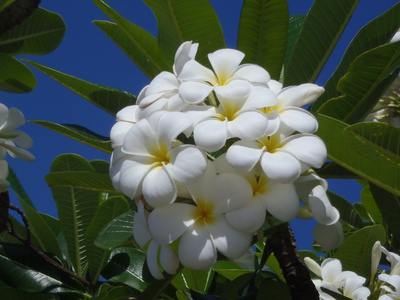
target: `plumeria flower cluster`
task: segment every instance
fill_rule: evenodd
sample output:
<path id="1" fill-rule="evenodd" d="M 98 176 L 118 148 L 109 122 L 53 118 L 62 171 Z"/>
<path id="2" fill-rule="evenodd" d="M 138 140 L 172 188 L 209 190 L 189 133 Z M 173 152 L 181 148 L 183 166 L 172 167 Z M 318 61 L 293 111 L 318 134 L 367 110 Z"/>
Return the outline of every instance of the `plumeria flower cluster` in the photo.
<path id="1" fill-rule="evenodd" d="M 13 107 L 9 109 L 3 104 L 0 103 L 0 192 L 5 192 L 10 185 L 6 179 L 8 175 L 8 163 L 4 160 L 7 154 L 14 158 L 19 157 L 27 161 L 32 161 L 36 158 L 27 150 L 33 146 L 33 141 L 25 132 L 15 129 L 25 124 L 25 118 L 21 111 Z"/>
<path id="2" fill-rule="evenodd" d="M 267 217 L 272 216 L 284 221 L 289 221 L 298 216 L 305 218 L 315 217 L 322 227 L 314 229 L 314 234 L 320 235 L 321 244 L 325 242 L 323 235 L 334 233 L 334 242 L 324 246 L 327 250 L 337 246 L 342 240 L 338 211 L 331 205 L 326 195 L 327 186 L 326 181 L 318 177 L 311 169 L 321 167 L 327 156 L 325 145 L 320 138 L 313 134 L 317 130 L 318 124 L 314 116 L 301 107 L 314 102 L 325 90 L 314 84 L 305 84 L 283 88 L 281 83 L 271 79 L 267 71 L 258 65 L 241 63 L 244 57 L 242 52 L 231 49 L 222 49 L 208 55 L 211 70 L 195 60 L 198 45 L 186 41 L 177 51 L 172 72 L 161 72 L 138 95 L 137 104 L 122 109 L 117 115 L 117 122 L 111 130 L 111 140 L 114 148 L 110 166 L 110 175 L 115 189 L 134 199 L 138 208 L 134 221 L 134 237 L 141 247 L 146 248 L 149 268 L 156 278 L 163 278 L 160 268 L 168 273 L 174 273 L 180 264 L 191 269 L 210 269 L 216 261 L 218 252 L 232 259 L 238 258 L 248 250 L 254 233 L 261 227 Z"/>
<path id="3" fill-rule="evenodd" d="M 333 300 L 337 299 L 326 292 L 322 289 L 326 289 L 338 294 L 342 295 L 350 299 L 367 300 L 370 294 L 370 290 L 366 287 L 363 286 L 366 281 L 364 277 L 358 275 L 351 271 L 343 271 L 340 260 L 332 258 L 328 258 L 323 261 L 321 265 L 320 265 L 312 259 L 307 257 L 303 260 L 307 266 L 316 275 L 321 279 L 312 279 L 317 289 L 322 300 Z"/>

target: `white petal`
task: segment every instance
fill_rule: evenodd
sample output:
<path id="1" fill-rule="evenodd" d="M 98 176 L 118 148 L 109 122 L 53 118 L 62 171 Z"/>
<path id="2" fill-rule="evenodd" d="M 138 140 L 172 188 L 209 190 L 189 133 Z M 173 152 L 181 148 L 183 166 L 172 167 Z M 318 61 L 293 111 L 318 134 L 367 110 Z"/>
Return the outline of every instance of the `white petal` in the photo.
<path id="1" fill-rule="evenodd" d="M 212 85 L 213 85 L 215 84 L 217 80 L 213 72 L 209 69 L 201 65 L 201 64 L 194 60 L 189 60 L 184 66 L 178 77 L 179 80 L 186 81 L 208 82 Z"/>
<path id="2" fill-rule="evenodd" d="M 268 87 L 276 94 L 277 94 L 282 90 L 282 86 L 283 86 L 281 82 L 274 80 L 272 80 L 272 79 L 268 81 Z"/>
<path id="3" fill-rule="evenodd" d="M 128 131 L 131 129 L 134 124 L 129 122 L 120 122 L 122 121 L 115 123 L 111 130 L 110 135 L 111 142 L 114 148 L 116 146 L 121 146 L 123 145 L 123 141 Z"/>
<path id="4" fill-rule="evenodd" d="M 238 111 L 242 107 L 247 98 L 250 94 L 252 90 L 252 85 L 248 81 L 242 80 L 234 80 L 225 85 L 215 87 L 215 92 L 221 104 L 225 107 L 226 104 L 234 105 Z M 235 105 L 231 102 L 238 103 L 241 105 Z"/>
<path id="5" fill-rule="evenodd" d="M 227 121 L 225 120 L 223 121 L 214 119 L 210 119 L 201 122 L 197 124 L 197 125 L 194 129 L 194 138 L 196 145 L 205 150 L 209 152 L 213 152 L 219 150 L 224 146 L 228 136 L 227 125 Z"/>
<path id="6" fill-rule="evenodd" d="M 355 276 L 347 278 L 343 289 L 343 295 L 347 296 L 351 296 L 353 292 L 354 291 L 359 288 L 362 287 L 366 280 L 364 277 L 360 276 Z"/>
<path id="7" fill-rule="evenodd" d="M 176 272 L 180 264 L 178 256 L 171 247 L 166 245 L 162 245 L 161 247 L 160 254 L 160 261 L 161 265 L 167 273 L 172 274 L 176 274 Z"/>
<path id="8" fill-rule="evenodd" d="M 147 224 L 147 220 L 145 219 L 144 212 L 143 204 L 140 200 L 138 203 L 138 210 L 139 211 L 134 214 L 133 225 L 133 235 L 136 242 L 140 247 L 144 247 L 151 238 L 148 228 Z"/>
<path id="9" fill-rule="evenodd" d="M 220 82 L 226 82 L 232 75 L 236 70 L 239 65 L 243 59 L 245 55 L 241 52 L 237 50 L 231 49 L 222 49 L 214 52 L 208 55 L 209 60 Z"/>
<path id="10" fill-rule="evenodd" d="M 27 161 L 33 161 L 35 160 L 35 156 L 25 149 L 19 148 L 6 141 L 4 142 L 6 143 L 0 143 L 0 147 L 3 147 L 8 150 L 7 151 L 12 157 L 16 157 L 17 156 Z"/>
<path id="11" fill-rule="evenodd" d="M 170 243 L 174 241 L 180 237 L 195 221 L 192 217 L 197 206 L 187 204 L 179 203 L 173 203 L 173 204 L 153 209 L 148 218 L 148 222 L 150 234 L 157 243 L 161 245 L 165 245 Z"/>
<path id="12" fill-rule="evenodd" d="M 250 246 L 252 234 L 242 232 L 235 229 L 230 226 L 223 217 L 222 218 L 218 218 L 217 222 L 212 225 L 209 225 L 209 227 L 215 247 L 224 255 L 230 258 L 237 258 L 243 255 L 247 251 Z"/>
<path id="13" fill-rule="evenodd" d="M 323 280 L 332 283 L 336 283 L 336 279 L 341 272 L 342 274 L 342 267 L 341 262 L 337 259 L 331 259 L 327 258 L 329 259 L 325 259 L 321 265 L 321 276 Z"/>
<path id="14" fill-rule="evenodd" d="M 283 221 L 289 221 L 295 218 L 299 211 L 300 205 L 296 191 L 292 183 L 284 184 L 277 182 L 273 182 L 267 186 L 267 192 L 263 196 L 267 210 L 271 214 L 275 217 Z"/>
<path id="15" fill-rule="evenodd" d="M 379 277 L 379 279 L 386 282 L 390 284 L 394 287 L 397 292 L 400 292 L 400 276 L 398 275 L 394 275 L 380 274 Z"/>
<path id="16" fill-rule="evenodd" d="M 8 116 L 8 110 L 7 106 L 1 103 L 0 104 L 0 128 L 3 129 L 2 127 L 7 120 Z"/>
<path id="17" fill-rule="evenodd" d="M 268 126 L 267 131 L 265 135 L 268 136 L 270 136 L 276 133 L 280 127 L 281 125 L 280 117 L 279 113 L 275 110 L 273 110 L 269 113 L 263 115 L 268 119 Z"/>
<path id="18" fill-rule="evenodd" d="M 308 204 L 310 205 L 311 211 L 314 217 L 318 223 L 325 225 L 330 225 L 337 222 L 339 219 L 340 215 L 337 209 L 331 205 L 325 191 L 322 186 L 317 185 L 313 190 L 313 194 L 309 196 Z"/>
<path id="19" fill-rule="evenodd" d="M 187 188 L 192 197 L 194 201 L 201 199 L 204 200 L 208 192 L 210 187 L 213 183 L 216 177 L 217 176 L 215 167 L 213 162 L 207 160 L 207 166 L 205 170 L 203 175 L 197 180 L 187 185 Z"/>
<path id="20" fill-rule="evenodd" d="M 317 224 L 313 230 L 313 235 L 317 243 L 321 245 L 321 249 L 324 251 L 328 251 L 336 248 L 343 242 L 344 238 L 343 232 L 340 224 L 339 222 L 331 225 L 327 225 Z"/>
<path id="21" fill-rule="evenodd" d="M 183 67 L 189 60 L 194 59 L 197 52 L 198 46 L 200 44 L 196 43 L 192 44 L 192 42 L 184 42 L 178 49 L 176 52 L 174 62 L 173 68 L 175 75 L 179 75 L 183 68 Z"/>
<path id="22" fill-rule="evenodd" d="M 291 128 L 299 132 L 304 133 L 314 133 L 318 128 L 318 123 L 316 119 L 312 114 L 305 110 L 301 108 L 291 107 L 280 112 L 280 117 L 281 121 Z"/>
<path id="23" fill-rule="evenodd" d="M 253 64 L 244 64 L 240 66 L 239 66 L 235 72 L 233 76 L 233 78 L 238 79 L 243 79 L 247 80 L 252 83 L 266 84 L 270 79 L 270 76 L 268 72 L 263 68 L 257 65 Z"/>
<path id="24" fill-rule="evenodd" d="M 209 85 L 204 83 L 191 81 L 187 81 L 182 83 L 179 88 L 179 93 L 182 99 L 188 103 L 193 104 L 198 104 L 204 101 L 212 91 L 213 87 Z"/>
<path id="25" fill-rule="evenodd" d="M 120 182 L 113 186 L 119 186 L 120 190 L 126 195 L 132 199 L 136 196 L 139 189 L 144 178 L 150 171 L 153 167 L 151 164 L 145 164 L 135 161 L 131 158 L 123 160 L 119 164 L 115 165 L 115 169 L 117 172 L 117 167 L 121 164 L 119 178 L 114 178 Z M 115 174 L 113 167 L 113 173 Z"/>
<path id="26" fill-rule="evenodd" d="M 260 111 L 248 111 L 239 114 L 236 118 L 228 123 L 228 131 L 230 137 L 237 137 L 243 140 L 254 140 L 261 137 L 266 133 L 268 125 L 268 121 Z"/>
<path id="27" fill-rule="evenodd" d="M 230 173 L 224 173 L 217 176 L 214 180 L 213 185 L 209 189 L 206 199 L 206 201 L 215 205 L 214 212 L 220 214 L 225 213 L 238 208 L 242 206 L 251 200 L 253 192 L 251 187 L 249 183 L 242 177 L 238 175 Z"/>
<path id="28" fill-rule="evenodd" d="M 206 270 L 211 268 L 215 264 L 217 256 L 216 250 L 211 238 L 210 234 L 206 227 L 195 226 L 197 227 L 192 228 L 182 236 L 179 244 L 179 248 L 178 252 L 181 263 L 186 267 L 190 269 L 197 270 Z"/>
<path id="29" fill-rule="evenodd" d="M 146 96 L 153 95 L 151 94 L 165 93 L 178 88 L 179 87 L 179 83 L 175 75 L 169 72 L 163 71 L 155 77 L 149 85 L 146 91 Z"/>
<path id="30" fill-rule="evenodd" d="M 157 98 L 156 101 L 152 102 L 151 105 L 150 105 L 143 107 L 139 107 L 138 111 L 137 112 L 137 116 L 138 120 L 149 119 L 150 115 L 151 115 L 155 112 L 162 110 L 166 110 L 165 109 L 166 104 L 167 106 L 168 100 L 167 98 Z"/>
<path id="31" fill-rule="evenodd" d="M 16 135 L 16 137 L 10 139 L 14 142 L 19 146 L 26 149 L 29 149 L 33 147 L 33 141 L 31 137 L 27 134 L 26 133 L 19 130 L 11 130 L 7 133 L 11 135 Z"/>
<path id="32" fill-rule="evenodd" d="M 127 132 L 124 141 L 122 149 L 123 152 L 128 154 L 144 156 L 151 157 L 151 154 L 149 152 L 154 146 L 156 142 L 154 130 L 150 125 L 147 120 L 141 120 Z"/>
<path id="33" fill-rule="evenodd" d="M 301 173 L 301 166 L 298 160 L 294 156 L 287 153 L 281 152 L 270 153 L 268 152 L 264 152 L 261 158 L 261 165 L 264 172 L 270 179 L 277 180 L 283 182 L 287 182 L 292 181 L 299 177 Z"/>
<path id="34" fill-rule="evenodd" d="M 278 102 L 276 95 L 276 94 L 269 89 L 265 87 L 259 86 L 254 86 L 252 91 L 243 107 L 243 110 L 259 108 L 271 107 L 276 105 Z"/>
<path id="35" fill-rule="evenodd" d="M 264 150 L 263 148 L 260 148 L 258 143 L 254 141 L 238 141 L 233 144 L 228 150 L 226 155 L 226 159 L 229 164 L 236 170 L 240 172 L 248 172 L 253 169 L 253 168 L 259 160 Z"/>
<path id="36" fill-rule="evenodd" d="M 169 204 L 175 200 L 177 196 L 177 189 L 175 184 L 173 180 L 168 172 L 165 167 L 160 166 L 152 169 L 145 177 L 143 181 L 142 187 L 143 195 L 147 203 L 148 203 L 153 207 L 157 207 Z"/>
<path id="37" fill-rule="evenodd" d="M 2 129 L 14 129 L 21 126 L 25 124 L 25 118 L 22 112 L 16 108 L 12 107 L 8 110 L 8 116 L 7 121 L 5 125 Z"/>
<path id="38" fill-rule="evenodd" d="M 178 135 L 191 126 L 192 123 L 189 117 L 183 113 L 179 112 L 169 112 L 161 116 L 157 124 L 156 129 L 156 136 L 158 145 L 161 147 L 166 145 L 169 150 L 171 147 L 171 143 Z"/>
<path id="39" fill-rule="evenodd" d="M 312 259 L 308 257 L 305 257 L 304 260 L 304 262 L 309 269 L 310 270 L 315 274 L 320 277 L 321 277 L 321 268 L 319 264 Z"/>
<path id="40" fill-rule="evenodd" d="M 317 136 L 309 134 L 297 134 L 287 138 L 281 143 L 285 144 L 281 148 L 289 152 L 298 159 L 304 163 L 312 167 L 317 168 L 321 167 L 325 161 L 327 156 L 327 152 L 326 147 L 323 141 Z"/>
<path id="41" fill-rule="evenodd" d="M 159 280 L 164 279 L 164 277 L 159 267 L 158 262 L 158 253 L 159 245 L 158 245 L 152 241 L 149 245 L 147 251 L 147 264 L 150 272 L 154 278 Z"/>
<path id="42" fill-rule="evenodd" d="M 181 183 L 186 184 L 200 177 L 204 173 L 207 166 L 207 160 L 203 152 L 197 148 L 193 146 L 189 145 L 184 145 L 173 149 L 170 152 L 171 157 L 170 162 L 166 167 L 169 172 L 173 178 Z"/>
<path id="43" fill-rule="evenodd" d="M 301 107 L 305 105 L 313 102 L 324 92 L 324 88 L 314 84 L 306 83 L 307 84 L 302 84 L 298 86 L 292 86 L 285 88 L 279 93 L 278 98 L 281 103 L 285 106 L 294 106 Z"/>
<path id="44" fill-rule="evenodd" d="M 360 287 L 358 288 L 352 292 L 350 296 L 354 298 L 352 299 L 368 299 L 371 293 L 369 289 L 366 287 Z"/>
<path id="45" fill-rule="evenodd" d="M 265 207 L 264 209 L 264 204 L 260 201 L 259 197 L 256 196 L 251 200 L 244 206 L 238 209 L 226 213 L 226 219 L 229 224 L 236 229 L 245 232 L 253 233 L 257 231 L 263 224 L 265 220 L 266 214 Z"/>
<path id="46" fill-rule="evenodd" d="M 135 123 L 138 121 L 137 117 L 137 113 L 139 106 L 137 105 L 132 105 L 125 107 L 119 111 L 116 115 L 116 120 L 119 121 L 123 121 L 128 122 Z"/>

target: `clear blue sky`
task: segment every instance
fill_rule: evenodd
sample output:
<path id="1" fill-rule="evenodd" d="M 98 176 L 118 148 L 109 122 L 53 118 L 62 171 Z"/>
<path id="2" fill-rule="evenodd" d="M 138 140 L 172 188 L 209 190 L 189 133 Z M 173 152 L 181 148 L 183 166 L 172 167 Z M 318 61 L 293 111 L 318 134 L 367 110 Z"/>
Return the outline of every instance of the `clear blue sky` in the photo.
<path id="1" fill-rule="evenodd" d="M 21 56 L 24 58 L 32 60 L 88 81 L 128 91 L 136 95 L 149 81 L 131 61 L 90 21 L 107 19 L 91 0 L 48 1 L 43 0 L 40 6 L 61 15 L 67 25 L 67 32 L 61 45 L 52 53 L 44 56 Z M 38 81 L 36 89 L 28 94 L 12 94 L 0 92 L 0 102 L 10 107 L 14 106 L 21 110 L 28 120 L 45 120 L 60 123 L 78 124 L 107 137 L 114 122 L 114 118 L 41 73 L 33 69 Z M 36 157 L 36 162 L 30 163 L 17 159 L 6 158 L 14 170 L 39 211 L 57 216 L 56 206 L 52 199 L 51 191 L 43 178 L 49 171 L 51 163 L 56 156 L 63 153 L 77 153 L 89 160 L 96 159 L 110 160 L 108 155 L 34 124 L 26 124 L 21 129 L 29 134 L 34 139 L 34 148 L 30 150 Z M 361 0 L 355 14 L 351 20 L 343 37 L 319 79 L 317 83 L 323 85 L 329 74 L 333 72 L 348 44 L 357 31 L 365 24 L 398 2 L 397 0 Z M 108 0 L 109 4 L 126 18 L 156 35 L 157 33 L 156 21 L 150 9 L 139 0 Z M 236 36 L 242 0 L 210 0 L 220 19 L 225 36 L 227 47 L 236 48 Z M 294 229 L 300 249 L 309 248 L 313 239 L 311 233 L 314 221 L 301 221 L 294 223 Z M 330 188 L 354 202 L 359 201 L 360 187 L 355 183 L 348 185 L 335 180 L 330 182 Z M 289 0 L 290 14 L 306 14 L 312 4 L 312 0 Z M 12 195 L 12 203 L 19 205 L 17 199 Z"/>

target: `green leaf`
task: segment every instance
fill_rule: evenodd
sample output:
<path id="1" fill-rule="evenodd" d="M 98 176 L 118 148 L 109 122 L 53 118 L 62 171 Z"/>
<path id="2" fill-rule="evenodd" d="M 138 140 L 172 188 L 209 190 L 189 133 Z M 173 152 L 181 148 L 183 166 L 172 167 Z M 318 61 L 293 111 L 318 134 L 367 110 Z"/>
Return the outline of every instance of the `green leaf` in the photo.
<path id="1" fill-rule="evenodd" d="M 328 191 L 328 196 L 332 205 L 337 208 L 340 214 L 340 220 L 353 229 L 359 229 L 363 227 L 364 227 L 363 221 L 357 212 L 353 207 L 352 204 L 342 197 L 338 195 Z"/>
<path id="2" fill-rule="evenodd" d="M 334 298 L 334 299 L 339 300 L 351 300 L 351 298 L 346 297 L 341 294 L 334 292 L 333 291 L 328 289 L 324 287 L 321 287 L 321 290 Z"/>
<path id="3" fill-rule="evenodd" d="M 35 300 L 53 300 L 60 299 L 54 294 L 47 294 L 33 293 L 21 291 L 11 287 L 1 282 L 0 283 L 0 295 L 1 295 L 3 299 L 14 299 Z"/>
<path id="4" fill-rule="evenodd" d="M 3 53 L 15 56 L 21 54 L 33 54 L 42 55 L 52 52 L 61 42 L 66 30 L 66 26 L 60 15 L 41 8 L 38 8 L 26 19 L 21 23 L 3 34 L 0 38 L 0 52 Z"/>
<path id="5" fill-rule="evenodd" d="M 87 247 L 85 237 L 86 231 L 90 223 L 93 218 L 99 204 L 99 193 L 82 189 L 66 187 L 52 187 L 53 196 L 57 206 L 60 221 L 66 240 L 68 249 L 69 257 L 75 271 L 78 276 L 83 276 L 86 270 L 87 264 Z M 93 172 L 94 170 L 90 163 L 80 156 L 73 154 L 64 154 L 57 157 L 53 162 L 51 166 L 51 173 L 82 171 L 87 172 Z"/>
<path id="6" fill-rule="evenodd" d="M 250 273 L 254 272 L 251 270 L 243 269 L 243 268 L 230 261 L 217 261 L 214 266 L 213 270 L 218 273 L 225 277 L 231 281 L 244 274 Z"/>
<path id="7" fill-rule="evenodd" d="M 172 283 L 176 289 L 183 289 L 184 287 L 188 287 L 193 290 L 206 294 L 213 280 L 214 274 L 214 269 L 206 270 L 193 270 L 185 268 L 172 280 Z"/>
<path id="8" fill-rule="evenodd" d="M 158 23 L 158 39 L 160 48 L 165 58 L 169 65 L 173 64 L 176 51 L 181 44 L 186 41 L 192 41 L 199 44 L 196 60 L 200 63 L 209 65 L 207 54 L 226 47 L 220 23 L 218 18 L 212 6 L 208 0 L 161 0 L 157 1 L 147 0 L 143 0 L 151 9 L 155 15 Z"/>
<path id="9" fill-rule="evenodd" d="M 311 112 L 316 112 L 320 106 L 328 100 L 332 98 L 340 96 L 340 92 L 336 89 L 340 78 L 344 76 L 350 65 L 357 57 L 363 53 L 388 42 L 397 30 L 400 25 L 400 20 L 398 17 L 400 14 L 400 2 L 386 12 L 363 27 L 354 38 L 348 47 L 339 65 L 333 74 L 326 83 L 324 87 L 325 91 L 311 107 Z"/>
<path id="10" fill-rule="evenodd" d="M 391 233 L 400 241 L 400 217 L 399 219 L 400 211 L 400 197 L 392 194 L 375 185 L 370 185 L 372 194 L 380 211 L 385 222 L 389 227 Z"/>
<path id="11" fill-rule="evenodd" d="M 27 93 L 33 90 L 36 86 L 37 82 L 35 77 L 31 71 L 26 66 L 16 59 L 8 55 L 0 53 L 0 90 L 11 93 Z"/>
<path id="12" fill-rule="evenodd" d="M 0 3 L 0 13 L 6 8 L 14 2 L 17 0 L 1 0 Z"/>
<path id="13" fill-rule="evenodd" d="M 112 251 L 111 258 L 107 265 L 104 268 L 101 274 L 103 277 L 112 282 L 122 283 L 135 289 L 139 291 L 144 291 L 148 285 L 149 282 L 153 280 L 150 274 L 145 269 L 145 263 L 146 255 L 141 250 L 133 248 L 119 248 Z"/>
<path id="14" fill-rule="evenodd" d="M 383 225 L 384 223 L 383 217 L 381 211 L 380 211 L 376 202 L 371 192 L 370 186 L 366 186 L 362 189 L 361 194 L 361 200 L 363 205 L 370 216 L 375 223 Z"/>
<path id="15" fill-rule="evenodd" d="M 11 167 L 9 167 L 9 173 L 7 179 L 9 181 L 10 185 L 11 188 L 14 192 L 19 198 L 23 199 L 24 202 L 28 204 L 33 208 L 35 209 L 35 207 L 32 201 L 31 200 L 23 187 L 14 171 L 13 171 Z"/>
<path id="16" fill-rule="evenodd" d="M 369 123 L 360 123 L 350 126 L 345 129 L 345 135 L 348 139 L 349 143 L 359 154 L 372 160 L 387 165 L 393 164 L 399 166 L 400 164 L 400 128 L 394 127 L 386 123 L 374 122 Z"/>
<path id="17" fill-rule="evenodd" d="M 135 211 L 130 211 L 123 214 L 109 222 L 98 235 L 95 241 L 95 245 L 103 249 L 111 249 L 116 247 L 122 244 L 132 237 L 133 219 Z"/>
<path id="18" fill-rule="evenodd" d="M 400 181 L 397 179 L 400 178 L 400 169 L 392 164 L 381 165 L 379 162 L 362 156 L 349 145 L 348 139 L 345 138 L 345 129 L 348 125 L 335 119 L 320 114 L 318 116 L 319 128 L 316 134 L 323 139 L 327 147 L 329 159 L 365 179 L 397 195 L 400 195 Z"/>
<path id="19" fill-rule="evenodd" d="M 129 297 L 133 297 L 138 295 L 135 294 L 136 291 L 131 288 L 127 286 L 113 286 L 108 283 L 103 283 L 99 288 L 96 293 L 91 299 L 94 300 L 118 300 L 129 299 Z"/>
<path id="20" fill-rule="evenodd" d="M 286 0 L 272 0 L 268 1 L 256 0 L 246 0 L 243 5 L 241 13 L 238 34 L 237 48 L 246 54 L 243 63 L 252 63 L 260 65 L 267 70 L 273 79 L 279 80 L 284 59 L 288 35 L 289 12 Z"/>
<path id="21" fill-rule="evenodd" d="M 318 171 L 318 175 L 323 178 L 327 179 L 331 178 L 350 179 L 357 179 L 360 177 L 355 174 L 344 168 L 336 163 L 332 162 L 326 162 Z"/>
<path id="22" fill-rule="evenodd" d="M 290 290 L 288 285 L 280 281 L 277 281 L 269 279 L 268 280 L 264 280 L 260 283 L 260 287 L 257 294 L 257 300 L 269 299 L 280 300 L 284 300 L 291 299 L 291 295 Z"/>
<path id="23" fill-rule="evenodd" d="M 125 19 L 113 9 L 103 0 L 93 0 L 96 5 L 112 20 L 117 24 L 105 21 L 94 21 L 94 24 L 100 28 L 105 34 L 110 37 L 113 41 L 142 71 L 147 76 L 151 79 L 158 75 L 161 71 L 168 71 L 172 70 L 172 64 L 167 64 L 160 49 L 156 38 L 145 30 L 130 22 Z"/>
<path id="24" fill-rule="evenodd" d="M 289 16 L 289 23 L 286 50 L 284 62 L 284 70 L 286 70 L 288 64 L 295 44 L 301 31 L 304 21 L 306 17 L 305 15 L 293 15 Z"/>
<path id="25" fill-rule="evenodd" d="M 97 149 L 103 151 L 107 153 L 112 153 L 113 150 L 109 138 L 104 137 L 97 134 L 84 127 L 78 125 L 64 124 L 59 124 L 47 121 L 35 120 L 29 120 L 30 123 L 33 123 L 54 131 L 61 134 Z"/>
<path id="26" fill-rule="evenodd" d="M 107 262 L 110 255 L 111 251 L 105 250 L 95 246 L 94 242 L 96 238 L 102 229 L 111 221 L 116 217 L 128 211 L 129 211 L 129 205 L 124 197 L 120 196 L 116 196 L 109 198 L 100 204 L 93 219 L 90 224 L 87 230 L 86 236 L 86 240 L 88 251 L 89 272 L 92 283 L 96 283 L 102 269 Z"/>
<path id="27" fill-rule="evenodd" d="M 357 0 L 342 0 L 338 2 L 329 0 L 316 0 L 307 15 L 302 28 L 301 32 L 295 45 L 286 70 L 284 82 L 285 86 L 296 85 L 307 82 L 314 82 L 317 78 L 331 54 L 343 32 L 359 1 Z"/>
<path id="28" fill-rule="evenodd" d="M 386 236 L 384 228 L 380 225 L 376 225 L 363 228 L 349 236 L 338 249 L 333 257 L 340 260 L 344 270 L 352 271 L 366 278 L 370 278 L 371 266 L 371 253 L 374 243 L 379 240 L 383 245 L 386 240 Z"/>
<path id="29" fill-rule="evenodd" d="M 359 56 L 355 60 L 350 66 L 346 75 L 339 80 L 338 89 L 343 95 L 329 100 L 319 108 L 318 112 L 335 118 L 350 124 L 363 120 L 372 109 L 390 85 L 397 77 L 397 75 L 390 76 L 400 65 L 400 41 L 375 48 Z"/>
<path id="30" fill-rule="evenodd" d="M 63 187 L 78 188 L 84 190 L 116 194 L 120 193 L 114 189 L 110 178 L 109 173 L 97 172 L 93 170 L 88 170 L 86 171 L 67 171 L 50 173 L 45 176 L 45 180 L 50 187 Z"/>
<path id="31" fill-rule="evenodd" d="M 118 111 L 127 106 L 135 104 L 136 96 L 124 91 L 115 89 L 108 87 L 91 83 L 56 70 L 32 61 L 23 60 L 26 62 L 63 85 L 87 100 L 110 114 L 115 115 Z"/>

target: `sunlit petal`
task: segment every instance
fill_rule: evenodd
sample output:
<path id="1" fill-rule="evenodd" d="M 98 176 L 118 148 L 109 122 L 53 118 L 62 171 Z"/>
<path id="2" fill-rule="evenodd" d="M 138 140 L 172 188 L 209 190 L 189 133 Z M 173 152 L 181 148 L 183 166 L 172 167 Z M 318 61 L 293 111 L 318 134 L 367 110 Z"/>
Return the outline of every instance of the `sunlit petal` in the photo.
<path id="1" fill-rule="evenodd" d="M 119 179 L 119 187 L 122 192 L 126 195 L 132 199 L 136 196 L 138 190 L 144 178 L 150 171 L 153 167 L 152 165 L 139 163 L 131 159 L 127 159 L 121 162 L 121 166 Z M 117 171 L 117 164 L 115 168 Z"/>
<path id="2" fill-rule="evenodd" d="M 259 197 L 253 197 L 247 204 L 242 207 L 232 211 L 226 212 L 226 219 L 229 224 L 236 229 L 245 232 L 255 233 L 262 225 L 265 220 L 266 212 L 264 206 Z"/>
<path id="3" fill-rule="evenodd" d="M 228 131 L 230 137 L 237 137 L 243 140 L 254 140 L 261 137 L 266 133 L 268 125 L 268 121 L 260 111 L 248 111 L 239 114 L 235 119 L 228 123 Z"/>
<path id="4" fill-rule="evenodd" d="M 176 75 L 179 75 L 182 70 L 184 65 L 190 60 L 195 58 L 199 44 L 197 43 L 188 42 L 184 42 L 178 49 L 176 52 L 174 60 L 173 70 Z"/>
<path id="5" fill-rule="evenodd" d="M 210 82 L 212 86 L 213 85 L 215 84 L 217 80 L 213 72 L 196 61 L 194 60 L 190 60 L 184 65 L 182 70 L 178 76 L 178 79 L 185 81 Z"/>
<path id="6" fill-rule="evenodd" d="M 312 83 L 305 83 L 307 84 L 302 84 L 298 86 L 292 86 L 285 88 L 279 93 L 278 98 L 280 102 L 282 102 L 284 106 L 294 106 L 301 107 L 305 105 L 313 102 L 324 92 L 324 88 Z"/>
<path id="7" fill-rule="evenodd" d="M 142 187 L 142 191 L 146 201 L 153 207 L 157 207 L 169 204 L 173 202 L 176 198 L 177 194 L 177 188 L 173 180 L 168 172 L 165 167 L 155 167 L 146 175 L 143 181 Z"/>
<path id="8" fill-rule="evenodd" d="M 151 148 L 154 143 L 155 139 L 155 134 L 153 129 L 150 125 L 147 120 L 141 120 L 127 132 L 123 144 L 122 151 L 125 153 L 135 155 L 149 156 L 149 148 Z"/>
<path id="9" fill-rule="evenodd" d="M 266 207 L 269 213 L 275 217 L 283 221 L 289 221 L 293 219 L 297 216 L 300 206 L 299 200 L 295 189 L 293 183 L 283 184 L 278 182 L 274 182 L 267 187 L 267 193 L 263 195 L 263 199 L 265 202 Z"/>
<path id="10" fill-rule="evenodd" d="M 228 137 L 227 124 L 226 120 L 223 121 L 214 119 L 211 119 L 200 122 L 197 125 L 194 129 L 194 138 L 196 145 L 205 150 L 209 152 L 213 152 L 218 150 L 223 147 Z"/>
<path id="11" fill-rule="evenodd" d="M 270 80 L 270 76 L 268 72 L 263 68 L 257 65 L 253 64 L 244 64 L 239 66 L 232 77 L 235 79 L 240 79 L 247 80 L 253 83 L 265 84 Z"/>
<path id="12" fill-rule="evenodd" d="M 270 153 L 268 152 L 264 152 L 261 158 L 261 166 L 264 172 L 270 179 L 277 180 L 283 182 L 287 182 L 292 181 L 299 177 L 301 173 L 301 166 L 298 160 L 293 156 L 287 153 L 281 152 Z"/>
<path id="13" fill-rule="evenodd" d="M 222 49 L 214 52 L 208 55 L 209 60 L 220 82 L 225 81 L 230 78 L 241 62 L 245 56 L 244 53 L 234 49 Z"/>
<path id="14" fill-rule="evenodd" d="M 312 114 L 305 110 L 300 108 L 295 107 L 291 107 L 280 112 L 281 122 L 301 133 L 314 133 L 318 128 L 318 123 L 316 119 Z"/>
<path id="15" fill-rule="evenodd" d="M 191 81 L 187 81 L 182 83 L 179 88 L 179 93 L 182 99 L 188 103 L 193 104 L 198 104 L 204 101 L 209 94 L 210 94 L 213 89 L 213 87 L 207 84 L 200 82 Z"/>
<path id="16" fill-rule="evenodd" d="M 233 144 L 228 150 L 226 155 L 226 159 L 229 164 L 236 170 L 240 172 L 248 172 L 253 169 L 255 165 L 259 160 L 264 150 L 260 147 L 258 143 L 254 141 L 238 141 Z"/>
<path id="17" fill-rule="evenodd" d="M 156 129 L 156 139 L 159 146 L 163 146 L 166 145 L 168 149 L 170 149 L 172 140 L 176 139 L 178 135 L 191 126 L 192 122 L 191 122 L 190 118 L 183 113 L 179 112 L 170 112 L 161 116 L 157 124 Z"/>
<path id="18" fill-rule="evenodd" d="M 158 253 L 159 245 L 158 245 L 152 241 L 149 245 L 147 251 L 147 264 L 150 272 L 154 278 L 159 280 L 164 279 L 164 277 L 159 267 L 158 262 Z"/>

